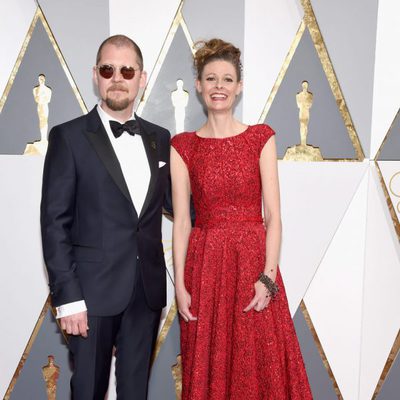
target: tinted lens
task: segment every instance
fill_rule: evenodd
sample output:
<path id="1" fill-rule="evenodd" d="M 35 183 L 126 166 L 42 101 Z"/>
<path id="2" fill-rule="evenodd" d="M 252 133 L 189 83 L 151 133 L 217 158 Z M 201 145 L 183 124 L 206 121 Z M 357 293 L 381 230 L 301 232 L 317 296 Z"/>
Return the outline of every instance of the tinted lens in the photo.
<path id="1" fill-rule="evenodd" d="M 110 65 L 102 65 L 98 68 L 101 76 L 106 79 L 110 79 L 113 76 L 114 72 L 114 67 Z"/>
<path id="2" fill-rule="evenodd" d="M 108 79 L 112 78 L 113 75 L 116 68 L 112 65 L 104 64 L 106 65 L 102 65 L 98 68 L 100 74 L 103 78 Z M 135 75 L 135 70 L 133 67 L 123 66 L 121 67 L 120 68 L 120 72 L 123 78 L 127 80 L 128 80 L 132 79 Z"/>
<path id="3" fill-rule="evenodd" d="M 120 68 L 120 71 L 124 79 L 128 80 L 132 79 L 135 75 L 135 69 L 131 67 L 124 66 Z"/>

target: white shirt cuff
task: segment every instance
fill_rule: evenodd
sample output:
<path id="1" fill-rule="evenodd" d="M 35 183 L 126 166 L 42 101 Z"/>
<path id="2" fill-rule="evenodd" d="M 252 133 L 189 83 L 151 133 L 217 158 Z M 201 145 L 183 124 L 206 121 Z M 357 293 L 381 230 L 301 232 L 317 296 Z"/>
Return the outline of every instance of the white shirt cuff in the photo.
<path id="1" fill-rule="evenodd" d="M 80 312 L 87 311 L 86 302 L 83 300 L 73 302 L 69 303 L 56 307 L 57 314 L 56 317 L 57 319 L 69 316 Z"/>

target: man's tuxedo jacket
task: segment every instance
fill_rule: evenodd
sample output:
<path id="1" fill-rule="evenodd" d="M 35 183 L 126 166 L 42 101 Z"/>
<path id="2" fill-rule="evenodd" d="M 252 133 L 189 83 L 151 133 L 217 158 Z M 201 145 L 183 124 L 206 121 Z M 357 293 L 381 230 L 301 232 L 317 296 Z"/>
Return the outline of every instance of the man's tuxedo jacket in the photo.
<path id="1" fill-rule="evenodd" d="M 92 109 L 91 113 L 55 127 L 50 132 L 48 149 L 44 166 L 41 211 L 41 222 L 43 251 L 49 277 L 49 283 L 53 307 L 84 299 L 90 315 L 99 316 L 117 315 L 126 307 L 134 290 L 136 273 L 140 267 L 148 306 L 156 310 L 166 306 L 165 264 L 161 236 L 162 205 L 169 194 L 169 132 L 163 128 L 137 117 L 151 172 L 151 177 L 147 194 L 141 213 L 138 215 L 133 204 L 116 155 L 96 109 Z"/>

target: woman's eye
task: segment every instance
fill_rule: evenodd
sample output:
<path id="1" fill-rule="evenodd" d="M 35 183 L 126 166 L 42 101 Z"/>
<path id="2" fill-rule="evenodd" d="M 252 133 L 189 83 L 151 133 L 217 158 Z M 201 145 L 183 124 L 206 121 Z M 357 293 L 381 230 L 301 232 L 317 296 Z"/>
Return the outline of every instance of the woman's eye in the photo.
<path id="1" fill-rule="evenodd" d="M 213 77 L 207 77 L 206 80 L 209 81 L 213 81 L 216 79 Z"/>
<path id="2" fill-rule="evenodd" d="M 227 77 L 226 76 L 225 81 L 230 83 L 233 82 L 233 79 L 229 77 Z"/>

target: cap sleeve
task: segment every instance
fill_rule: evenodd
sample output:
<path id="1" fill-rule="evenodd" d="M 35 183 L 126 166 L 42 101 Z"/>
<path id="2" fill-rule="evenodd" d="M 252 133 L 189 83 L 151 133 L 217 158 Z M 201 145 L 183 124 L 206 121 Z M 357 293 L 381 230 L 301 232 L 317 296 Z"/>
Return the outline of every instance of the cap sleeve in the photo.
<path id="1" fill-rule="evenodd" d="M 270 138 L 275 135 L 275 131 L 268 125 L 259 125 L 260 127 L 260 134 L 259 141 L 260 146 L 259 149 L 259 155 L 261 155 L 261 153 L 264 147 Z"/>
<path id="2" fill-rule="evenodd" d="M 190 140 L 190 134 L 185 132 L 186 133 L 181 133 L 176 135 L 172 137 L 171 142 L 171 146 L 176 150 L 183 160 L 187 166 L 189 166 L 190 152 L 190 148 L 189 144 Z"/>

